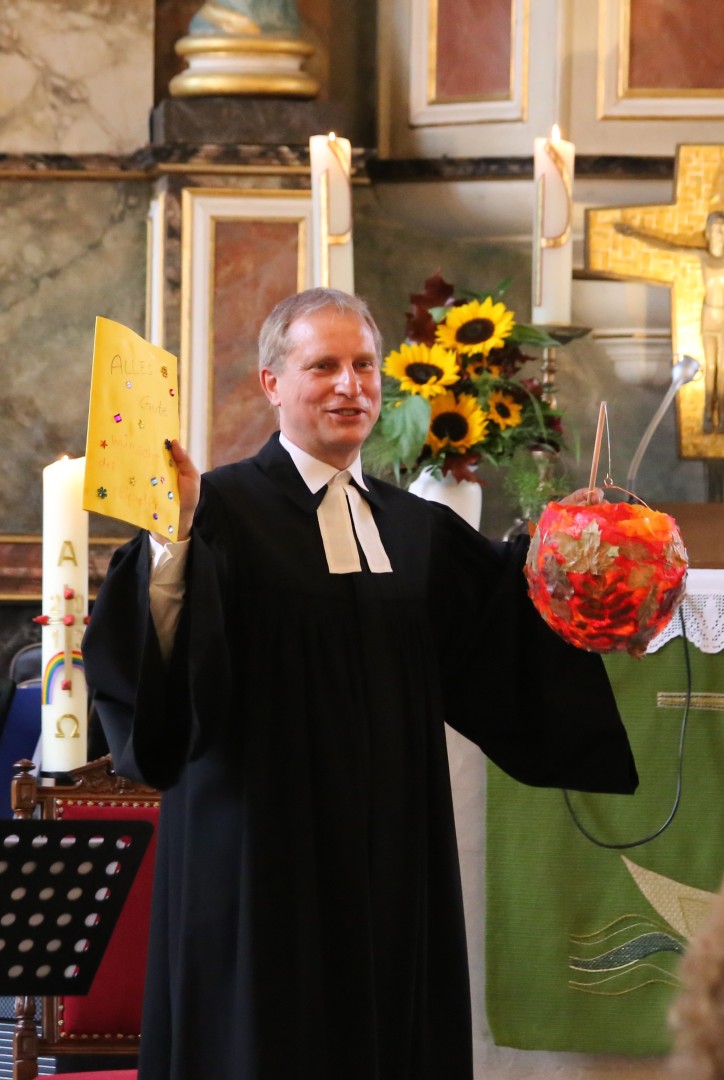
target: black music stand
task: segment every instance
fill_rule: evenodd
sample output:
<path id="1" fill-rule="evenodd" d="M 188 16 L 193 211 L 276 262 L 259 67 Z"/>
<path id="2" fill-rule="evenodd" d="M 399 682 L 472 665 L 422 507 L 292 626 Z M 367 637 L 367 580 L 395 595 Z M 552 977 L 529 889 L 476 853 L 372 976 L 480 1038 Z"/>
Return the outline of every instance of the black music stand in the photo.
<path id="1" fill-rule="evenodd" d="M 153 823 L 144 821 L 14 819 L 0 822 L 0 995 L 87 995 L 152 835 Z"/>

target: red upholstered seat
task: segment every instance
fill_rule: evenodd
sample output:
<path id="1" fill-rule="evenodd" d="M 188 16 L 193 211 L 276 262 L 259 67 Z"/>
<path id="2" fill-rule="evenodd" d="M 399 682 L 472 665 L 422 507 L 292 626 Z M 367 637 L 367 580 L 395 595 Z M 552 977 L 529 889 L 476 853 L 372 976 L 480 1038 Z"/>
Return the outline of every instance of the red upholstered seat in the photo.
<path id="1" fill-rule="evenodd" d="M 156 832 L 160 802 L 160 792 L 115 775 L 108 756 L 73 771 L 71 785 L 40 785 L 32 774 L 34 767 L 31 761 L 20 762 L 12 783 L 11 799 L 15 817 L 71 821 L 116 821 L 151 820 L 154 831 L 88 994 L 59 997 L 47 996 L 42 998 L 42 1029 L 38 1035 L 35 1018 L 36 1008 L 34 997 L 23 996 L 16 998 L 16 1022 L 13 1043 L 13 1080 L 37 1080 L 37 1057 L 94 1056 L 92 1071 L 63 1073 L 66 1080 L 137 1080 L 137 1069 L 98 1069 L 96 1059 L 101 1055 L 131 1055 L 133 1066 L 139 1049 Z"/>
<path id="2" fill-rule="evenodd" d="M 155 833 L 146 852 L 88 995 L 57 998 L 57 1005 L 61 1038 L 71 1041 L 92 1040 L 95 1047 L 112 1033 L 114 1042 L 125 1037 L 136 1046 L 140 1038 L 142 999 L 147 954 L 149 911 L 155 853 Z M 95 802 L 75 800 L 58 801 L 56 816 L 65 820 L 98 820 L 117 819 L 120 813 L 126 819 L 152 820 L 155 826 L 158 819 L 158 805 L 138 806 L 99 805 Z"/>
<path id="3" fill-rule="evenodd" d="M 84 1072 L 63 1073 L 63 1080 L 137 1080 L 137 1069 L 123 1070 L 107 1070 Z M 36 1078 L 36 1080 L 42 1080 L 42 1078 Z"/>

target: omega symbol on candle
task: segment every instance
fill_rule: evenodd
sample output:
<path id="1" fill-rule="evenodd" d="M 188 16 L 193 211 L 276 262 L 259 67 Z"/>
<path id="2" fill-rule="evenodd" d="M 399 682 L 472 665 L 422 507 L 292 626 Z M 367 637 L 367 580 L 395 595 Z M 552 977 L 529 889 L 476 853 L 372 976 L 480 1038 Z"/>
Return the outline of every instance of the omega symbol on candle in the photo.
<path id="1" fill-rule="evenodd" d="M 80 738 L 80 728 L 78 718 L 72 714 L 66 713 L 57 718 L 56 727 L 55 738 L 60 739 L 70 738 L 75 739 Z M 68 727 L 70 734 L 66 734 L 65 727 Z M 70 724 L 66 724 L 67 720 Z"/>

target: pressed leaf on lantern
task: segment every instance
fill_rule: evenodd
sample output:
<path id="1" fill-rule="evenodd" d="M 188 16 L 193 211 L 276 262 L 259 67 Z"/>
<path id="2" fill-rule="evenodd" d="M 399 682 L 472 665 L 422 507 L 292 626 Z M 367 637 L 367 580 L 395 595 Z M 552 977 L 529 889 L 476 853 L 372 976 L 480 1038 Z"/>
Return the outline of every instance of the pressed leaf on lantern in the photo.
<path id="1" fill-rule="evenodd" d="M 558 537 L 556 547 L 566 568 L 572 572 L 599 574 L 605 572 L 612 564 L 619 553 L 619 548 L 603 541 L 599 524 L 594 519 L 582 528 L 579 535 L 566 534 Z"/>

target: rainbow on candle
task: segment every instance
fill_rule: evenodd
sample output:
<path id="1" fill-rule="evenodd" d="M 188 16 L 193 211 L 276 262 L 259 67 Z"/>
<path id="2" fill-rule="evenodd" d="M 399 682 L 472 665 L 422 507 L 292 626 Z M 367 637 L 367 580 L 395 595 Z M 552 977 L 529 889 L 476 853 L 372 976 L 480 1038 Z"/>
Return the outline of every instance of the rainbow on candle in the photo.
<path id="1" fill-rule="evenodd" d="M 52 694 L 59 679 L 64 680 L 66 669 L 66 655 L 64 651 L 54 655 L 46 666 L 43 679 L 41 704 L 51 704 Z M 72 666 L 84 673 L 84 666 L 81 652 L 73 649 L 72 656 Z"/>

